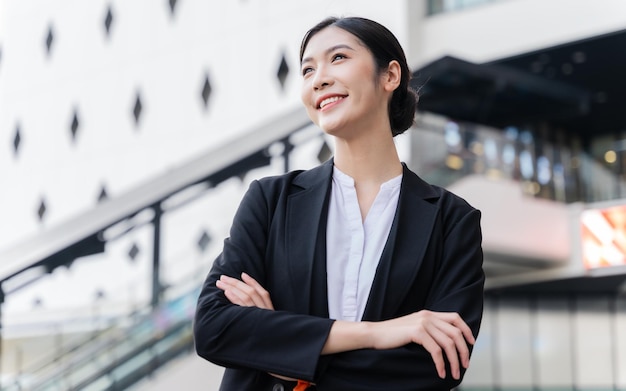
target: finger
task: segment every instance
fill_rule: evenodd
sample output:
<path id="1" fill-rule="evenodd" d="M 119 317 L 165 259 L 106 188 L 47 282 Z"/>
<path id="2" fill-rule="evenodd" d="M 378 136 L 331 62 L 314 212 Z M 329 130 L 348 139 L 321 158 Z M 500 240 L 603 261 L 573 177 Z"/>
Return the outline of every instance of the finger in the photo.
<path id="1" fill-rule="evenodd" d="M 251 306 L 259 307 L 253 297 L 248 294 L 248 292 L 242 291 L 238 289 L 231 289 L 230 292 L 238 297 L 240 302 L 242 302 L 244 306 L 252 307 Z"/>
<path id="2" fill-rule="evenodd" d="M 254 301 L 249 293 L 253 289 L 246 290 L 246 284 L 234 278 L 222 275 L 218 281 L 216 281 L 216 286 L 224 291 L 226 296 L 231 303 L 243 306 L 251 306 L 255 305 Z"/>
<path id="3" fill-rule="evenodd" d="M 247 304 L 241 299 L 239 295 L 234 293 L 236 289 L 232 287 L 232 286 L 225 282 L 220 280 L 216 280 L 216 286 L 223 291 L 227 299 L 233 304 L 243 306 Z"/>
<path id="4" fill-rule="evenodd" d="M 446 313 L 438 313 L 444 319 L 462 331 L 464 337 L 467 342 L 471 344 L 475 344 L 475 338 L 470 328 L 467 324 L 461 317 L 458 313 L 452 312 Z"/>
<path id="5" fill-rule="evenodd" d="M 243 272 L 241 276 L 243 281 L 254 289 L 259 295 L 263 302 L 265 308 L 274 310 L 273 305 L 269 292 L 260 284 L 253 278 L 249 275 L 247 273 Z"/>
<path id="6" fill-rule="evenodd" d="M 431 336 L 426 333 L 422 339 L 421 345 L 430 353 L 436 368 L 439 377 L 443 379 L 446 377 L 445 364 L 441 347 L 437 343 Z"/>
<path id="7" fill-rule="evenodd" d="M 255 293 L 255 289 L 242 281 L 228 276 L 221 276 L 220 281 L 224 282 L 231 289 L 235 289 L 239 291 L 239 295 L 245 294 L 249 296 L 251 300 Z"/>
<path id="8" fill-rule="evenodd" d="M 220 280 L 217 280 L 216 283 L 216 287 L 223 291 L 227 298 L 232 302 L 228 296 L 229 296 L 229 292 L 228 291 L 230 288 L 230 286 Z M 235 304 L 234 302 L 233 304 Z"/>
<path id="9" fill-rule="evenodd" d="M 450 323 L 455 329 L 453 333 L 448 335 L 454 335 L 454 337 L 462 364 L 464 368 L 468 368 L 470 364 L 470 351 L 466 344 L 467 343 L 473 346 L 476 342 L 475 338 L 470 328 L 464 320 L 456 313 L 452 313 L 453 316 Z M 459 330 L 463 340 L 459 339 L 458 332 Z"/>
<path id="10" fill-rule="evenodd" d="M 241 299 L 230 290 L 225 290 L 224 293 L 227 299 L 233 304 L 241 306 L 246 306 L 244 302 L 240 300 Z"/>
<path id="11" fill-rule="evenodd" d="M 446 322 L 439 322 L 433 324 L 441 330 L 446 336 L 452 340 L 455 346 L 456 354 L 460 359 L 461 363 L 464 368 L 468 368 L 469 364 L 470 352 L 465 339 L 463 333 L 460 329 L 453 325 Z"/>
<path id="12" fill-rule="evenodd" d="M 260 308 L 269 309 L 271 306 L 271 301 L 269 308 L 266 303 L 266 299 L 251 286 L 240 280 L 227 276 L 221 276 L 220 280 L 227 284 L 229 289 L 234 293 L 245 306 L 255 306 Z"/>
<path id="13" fill-rule="evenodd" d="M 450 365 L 451 374 L 454 379 L 460 379 L 459 354 L 455 340 L 440 328 L 453 327 L 445 322 L 440 322 L 442 323 L 430 325 L 428 332 L 442 350 L 444 351 Z"/>
<path id="14" fill-rule="evenodd" d="M 456 319 L 451 323 L 455 326 L 459 329 L 460 329 L 466 341 L 471 344 L 474 345 L 476 341 L 471 329 L 470 328 L 464 320 L 457 314 L 456 315 Z"/>
<path id="15" fill-rule="evenodd" d="M 241 273 L 242 280 L 248 284 L 249 285 L 255 288 L 259 288 L 263 289 L 261 285 L 252 277 L 248 274 L 244 272 Z"/>
<path id="16" fill-rule="evenodd" d="M 221 275 L 219 280 L 223 286 L 228 287 L 234 287 L 239 280 L 236 279 L 225 275 Z"/>

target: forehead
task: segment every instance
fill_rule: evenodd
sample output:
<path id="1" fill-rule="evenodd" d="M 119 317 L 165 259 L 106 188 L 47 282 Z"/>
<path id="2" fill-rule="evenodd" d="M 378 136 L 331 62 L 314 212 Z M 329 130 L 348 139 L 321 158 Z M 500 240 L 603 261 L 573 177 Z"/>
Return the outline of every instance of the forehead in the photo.
<path id="1" fill-rule="evenodd" d="M 366 49 L 362 42 L 353 34 L 336 26 L 330 26 L 321 30 L 310 38 L 303 53 L 303 59 L 311 58 L 323 54 L 328 50 L 339 45 L 345 45 L 350 47 L 355 50 L 359 50 Z"/>

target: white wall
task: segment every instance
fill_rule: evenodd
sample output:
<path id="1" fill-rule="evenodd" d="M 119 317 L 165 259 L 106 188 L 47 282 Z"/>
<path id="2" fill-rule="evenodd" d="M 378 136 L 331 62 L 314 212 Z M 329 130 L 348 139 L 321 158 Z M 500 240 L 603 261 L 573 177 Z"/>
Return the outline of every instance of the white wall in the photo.
<path id="1" fill-rule="evenodd" d="M 168 1 L 94 1 L 58 0 L 45 2 L 31 1 L 0 1 L 0 239 L 0 250 L 56 225 L 95 205 L 102 190 L 114 197 L 252 128 L 266 120 L 280 115 L 300 104 L 298 51 L 301 37 L 307 29 L 327 15 L 361 15 L 375 18 L 386 24 L 404 40 L 403 1 L 380 2 L 328 1 L 311 4 L 289 1 L 245 0 L 224 2 L 210 1 L 178 1 L 172 13 Z M 283 89 L 276 76 L 283 54 L 290 69 Z M 207 76 L 212 90 L 206 107 L 200 95 Z M 138 95 L 143 107 L 138 121 L 134 121 L 133 110 Z M 70 131 L 74 113 L 79 121 L 75 139 Z M 129 249 L 133 240 L 131 234 L 120 246 L 123 252 Z M 109 10 L 113 18 L 108 33 L 104 25 Z M 18 128 L 21 141 L 16 153 L 13 144 Z M 53 37 L 50 51 L 46 50 L 46 39 L 50 30 Z M 37 212 L 43 200 L 46 210 L 41 220 Z M 147 256 L 150 245 L 145 243 L 139 256 Z M 245 188 L 245 183 L 234 190 L 237 195 Z M 219 210 L 232 213 L 233 205 Z M 238 201 L 231 194 L 223 199 Z M 190 235 L 200 235 L 199 228 Z"/>
<path id="2" fill-rule="evenodd" d="M 326 0 L 309 3 L 287 0 L 177 1 L 173 13 L 168 0 L 98 0 L 0 1 L 0 250 L 6 249 L 94 207 L 103 189 L 111 199 L 248 131 L 300 105 L 299 43 L 305 31 L 328 15 L 360 15 L 378 20 L 395 32 L 402 42 L 407 42 L 405 0 L 375 1 Z M 151 290 L 152 226 L 146 225 L 108 243 L 105 253 L 80 260 L 68 269 L 60 268 L 36 283 L 8 295 L 2 306 L 3 338 L 16 338 L 63 328 L 56 323 L 89 318 L 95 313 L 139 308 L 149 302 Z M 225 237 L 239 199 L 252 178 L 282 171 L 282 162 L 276 161 L 268 169 L 251 172 L 242 180 L 234 177 L 195 203 L 168 214 L 163 218 L 162 277 L 167 285 L 185 281 L 190 285 L 202 280 Z M 293 157 L 293 168 L 312 166 L 322 140 L 313 140 L 300 157 Z M 13 365 L 20 351 L 2 352 L 3 376 Z M 277 74 L 283 55 L 290 70 L 282 88 Z M 197 242 L 205 231 L 213 240 L 205 252 L 198 249 Z M 212 91 L 206 106 L 201 95 L 207 77 Z M 143 108 L 136 122 L 133 111 L 138 96 Z M 71 133 L 74 115 L 78 121 L 76 136 Z M 37 214 L 42 202 L 46 205 L 42 219 Z M 133 246 L 139 250 L 134 259 L 128 255 Z M 109 11 L 112 17 L 108 32 L 105 23 Z M 52 38 L 49 51 L 45 43 L 50 31 Z M 13 147 L 17 132 L 20 138 L 19 148 Z"/>
<path id="3" fill-rule="evenodd" d="M 625 29 L 626 25 L 626 2 L 619 0 L 501 0 L 458 11 L 435 15 L 414 23 L 411 27 L 411 42 L 409 48 L 411 64 L 417 67 L 446 55 L 450 55 L 474 62 L 483 62 L 514 55 L 588 37 Z M 424 10 L 413 5 L 415 14 L 423 16 Z"/>
<path id="4" fill-rule="evenodd" d="M 386 24 L 406 42 L 403 0 L 384 2 L 336 1 L 315 2 L 315 6 L 293 1 L 242 0 L 225 2 L 209 1 L 178 1 L 173 14 L 167 1 L 93 1 L 59 0 L 46 2 L 28 1 L 0 1 L 0 178 L 3 190 L 0 194 L 0 248 L 4 248 L 30 235 L 50 227 L 94 205 L 103 186 L 112 197 L 180 163 L 253 127 L 261 121 L 280 115 L 299 103 L 299 73 L 298 54 L 300 39 L 306 30 L 327 15 L 360 15 L 372 17 Z M 290 70 L 283 90 L 280 86 L 276 74 L 283 54 Z M 207 107 L 202 101 L 201 93 L 207 75 L 212 89 Z M 143 105 L 139 123 L 134 122 L 133 110 L 138 94 Z M 74 112 L 78 120 L 78 133 L 73 141 L 70 130 Z M 46 205 L 46 212 L 41 222 L 36 213 L 43 199 Z M 21 139 L 18 153 L 14 152 L 13 143 L 18 127 Z M 113 14 L 109 34 L 104 25 L 108 9 Z M 50 52 L 46 50 L 45 42 L 49 29 L 53 35 Z"/>

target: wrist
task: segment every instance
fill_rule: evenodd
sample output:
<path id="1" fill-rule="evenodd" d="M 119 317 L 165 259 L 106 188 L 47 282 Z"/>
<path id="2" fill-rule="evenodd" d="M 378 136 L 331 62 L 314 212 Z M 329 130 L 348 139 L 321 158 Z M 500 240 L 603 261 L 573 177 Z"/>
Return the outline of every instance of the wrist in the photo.
<path id="1" fill-rule="evenodd" d="M 364 321 L 358 323 L 360 327 L 359 333 L 359 337 L 362 342 L 363 348 L 376 348 L 376 322 Z"/>
<path id="2" fill-rule="evenodd" d="M 373 347 L 374 339 L 374 327 L 372 322 L 357 322 L 336 320 L 332 326 L 327 341 L 322 350 L 322 354 L 330 354 Z"/>

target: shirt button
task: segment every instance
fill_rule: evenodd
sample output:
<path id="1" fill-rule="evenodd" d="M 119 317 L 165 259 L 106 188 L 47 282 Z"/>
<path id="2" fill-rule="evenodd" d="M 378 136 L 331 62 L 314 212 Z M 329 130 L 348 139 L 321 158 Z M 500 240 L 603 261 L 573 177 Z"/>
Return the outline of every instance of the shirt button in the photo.
<path id="1" fill-rule="evenodd" d="M 272 389 L 272 391 L 284 391 L 284 386 L 281 384 L 275 384 Z"/>

